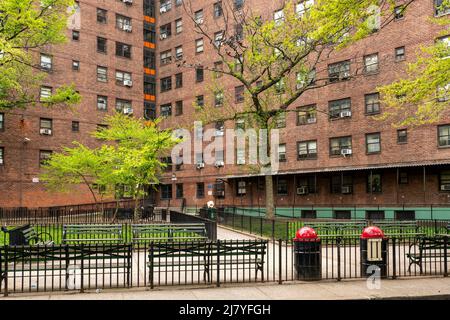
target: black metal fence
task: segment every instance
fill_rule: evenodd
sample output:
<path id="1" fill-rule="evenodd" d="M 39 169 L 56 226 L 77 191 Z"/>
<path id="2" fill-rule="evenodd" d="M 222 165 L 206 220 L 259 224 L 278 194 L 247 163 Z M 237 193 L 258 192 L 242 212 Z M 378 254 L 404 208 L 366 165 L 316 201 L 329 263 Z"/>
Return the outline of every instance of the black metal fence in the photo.
<path id="1" fill-rule="evenodd" d="M 204 223 L 207 231 L 208 239 L 213 240 L 217 240 L 217 221 L 212 220 L 205 218 L 207 217 L 196 216 L 188 214 L 186 214 L 174 211 L 170 211 L 170 221 L 174 223 Z"/>
<path id="2" fill-rule="evenodd" d="M 30 246 L 0 246 L 0 290 L 4 294 L 57 291 L 69 291 L 82 292 L 88 290 L 99 290 L 109 288 L 126 288 L 135 287 L 156 288 L 166 286 L 220 286 L 224 284 L 273 282 L 281 284 L 285 282 L 311 279 L 312 274 L 315 280 L 323 279 L 336 280 L 366 278 L 374 275 L 373 269 L 367 268 L 367 246 L 362 245 L 361 239 L 350 237 L 330 237 L 321 238 L 316 247 L 307 247 L 308 242 L 300 250 L 296 243 L 290 240 L 221 240 L 215 241 L 155 242 L 132 244 L 97 244 Z M 448 258 L 449 252 L 447 236 L 422 237 L 412 236 L 403 236 L 384 239 L 383 261 L 373 263 L 380 268 L 380 278 L 394 279 L 402 277 L 427 276 L 448 276 Z M 312 269 L 305 273 L 305 268 L 309 265 Z"/>

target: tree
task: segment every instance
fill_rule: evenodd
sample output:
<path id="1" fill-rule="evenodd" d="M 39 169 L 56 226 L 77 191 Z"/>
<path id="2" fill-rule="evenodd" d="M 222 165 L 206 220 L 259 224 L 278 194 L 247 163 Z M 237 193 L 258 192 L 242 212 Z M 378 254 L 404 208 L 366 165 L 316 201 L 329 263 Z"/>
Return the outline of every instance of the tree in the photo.
<path id="1" fill-rule="evenodd" d="M 220 101 L 220 109 L 214 105 L 196 104 L 199 116 L 204 123 L 222 122 L 232 120 L 245 119 L 246 124 L 256 129 L 263 129 L 269 131 L 265 142 L 268 153 L 271 153 L 270 133 L 288 112 L 293 112 L 291 106 L 305 92 L 325 86 L 332 82 L 357 77 L 361 70 L 353 69 L 351 73 L 344 70 L 335 70 L 331 78 L 322 63 L 333 51 L 342 49 L 353 43 L 382 28 L 392 20 L 395 1 L 363 0 L 311 0 L 300 2 L 288 1 L 282 11 L 275 12 L 275 20 L 264 21 L 257 12 L 252 12 L 250 8 L 236 8 L 234 2 L 223 0 L 213 28 L 221 27 L 223 31 L 212 34 L 198 13 L 194 11 L 191 1 L 183 1 L 184 8 L 195 26 L 195 33 L 211 44 L 219 62 L 211 66 L 182 60 L 179 66 L 186 68 L 201 68 L 216 75 L 222 75 L 234 80 L 237 88 L 242 91 L 242 103 L 235 103 L 233 97 L 228 97 L 222 79 L 213 84 L 211 90 Z M 268 162 L 259 166 L 265 171 L 266 215 L 271 219 L 274 215 L 274 206 L 273 183 L 271 169 L 274 163 L 272 159 Z M 409 1 L 403 6 L 407 7 L 413 1 Z"/>
<path id="2" fill-rule="evenodd" d="M 138 200 L 146 194 L 145 186 L 158 184 L 161 171 L 167 165 L 160 160 L 161 155 L 167 153 L 179 140 L 173 137 L 171 130 L 160 130 L 158 127 L 160 120 L 150 122 L 117 113 L 106 118 L 107 127 L 92 133 L 92 136 L 106 143 L 101 147 L 92 149 L 79 143 L 73 148 L 64 148 L 62 152 L 53 154 L 43 167 L 42 180 L 47 183 L 50 190 L 65 191 L 71 190 L 73 186 L 82 183 L 87 185 L 93 197 L 94 201 L 98 202 L 93 186 L 98 186 L 102 197 L 106 194 L 120 193 L 120 187 L 126 186 L 130 190 L 129 195 L 136 200 L 135 214 L 138 215 Z"/>
<path id="3" fill-rule="evenodd" d="M 40 66 L 33 63 L 33 53 L 46 46 L 64 43 L 66 39 L 65 32 L 67 25 L 67 20 L 72 11 L 67 9 L 74 6 L 74 0 L 43 0 L 39 1 L 31 0 L 1 0 L 0 5 L 0 110 L 26 106 L 41 103 L 46 106 L 52 106 L 58 104 L 72 105 L 79 102 L 80 96 L 75 90 L 73 85 L 63 86 L 57 89 L 49 98 L 39 99 L 38 88 L 45 76 Z"/>
<path id="4" fill-rule="evenodd" d="M 416 60 L 408 65 L 406 77 L 378 89 L 382 96 L 382 100 L 385 112 L 377 119 L 382 120 L 389 120 L 393 122 L 394 126 L 416 126 L 433 123 L 438 121 L 450 110 L 450 39 L 449 35 L 450 29 L 450 19 L 447 15 L 434 18 L 436 24 L 448 27 L 443 29 L 442 35 L 447 37 L 439 39 L 431 45 L 421 47 Z M 437 12 L 446 13 L 450 12 L 450 0 L 440 1 L 440 6 L 436 8 Z"/>

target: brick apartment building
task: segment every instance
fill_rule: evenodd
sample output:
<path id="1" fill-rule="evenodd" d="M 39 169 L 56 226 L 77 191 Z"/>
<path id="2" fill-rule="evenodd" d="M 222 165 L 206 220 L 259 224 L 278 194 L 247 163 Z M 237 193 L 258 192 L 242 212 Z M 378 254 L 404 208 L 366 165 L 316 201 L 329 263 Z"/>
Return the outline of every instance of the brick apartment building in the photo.
<path id="1" fill-rule="evenodd" d="M 394 210 L 368 210 L 380 206 L 397 207 L 405 204 L 421 206 L 434 204 L 450 208 L 450 119 L 442 119 L 441 123 L 415 128 L 393 128 L 390 124 L 375 120 L 372 116 L 382 111 L 376 87 L 389 83 L 405 73 L 405 65 L 414 59 L 419 46 L 433 43 L 440 37 L 443 27 L 430 23 L 429 19 L 437 14 L 435 0 L 416 0 L 405 13 L 399 13 L 394 21 L 378 32 L 350 47 L 334 53 L 325 61 L 321 61 L 320 70 L 327 74 L 336 65 L 342 70 L 358 68 L 368 71 L 355 79 L 337 82 L 305 93 L 290 108 L 298 108 L 299 112 L 289 112 L 281 129 L 280 170 L 274 178 L 275 198 L 278 214 L 295 207 L 303 216 L 346 217 L 350 215 L 348 210 L 332 210 L 331 205 L 358 205 L 373 216 L 394 217 Z M 217 58 L 210 43 L 194 32 L 194 24 L 179 0 L 136 1 L 116 0 L 82 0 L 68 30 L 69 43 L 42 53 L 51 58 L 51 69 L 45 85 L 56 87 L 61 83 L 74 82 L 84 99 L 75 112 L 37 108 L 26 111 L 16 110 L 1 115 L 0 149 L 3 163 L 0 167 L 0 206 L 40 206 L 57 204 L 91 202 L 89 194 L 82 190 L 77 194 L 49 195 L 35 178 L 39 172 L 39 158 L 75 140 L 94 145 L 88 133 L 100 125 L 105 114 L 114 110 L 116 104 L 131 106 L 136 117 L 166 116 L 165 127 L 183 123 L 192 124 L 195 119 L 193 103 L 197 98 L 214 99 L 208 87 L 212 75 L 207 72 L 198 75 L 196 70 L 177 66 L 180 60 L 192 61 L 204 65 L 213 65 Z M 264 176 L 244 174 L 238 165 L 207 165 L 202 169 L 195 163 L 169 167 L 161 182 L 160 190 L 149 195 L 161 206 L 199 208 L 212 199 L 218 205 L 245 207 L 264 207 Z M 218 0 L 192 0 L 192 10 L 202 16 L 203 24 L 213 33 L 220 30 L 214 19 L 220 12 Z M 249 6 L 265 19 L 273 19 L 275 14 L 283 5 L 283 0 L 231 0 L 234 6 Z M 237 84 L 224 76 L 223 83 L 230 95 L 234 95 Z M 319 213 L 306 209 L 313 205 L 327 208 Z M 48 127 L 47 119 L 51 120 L 51 135 L 39 131 Z M 107 111 L 102 110 L 103 97 L 107 97 Z M 224 128 L 234 128 L 236 123 L 226 122 Z M 132 86 L 123 85 L 125 78 L 132 81 Z M 310 112 L 315 108 L 327 112 Z"/>

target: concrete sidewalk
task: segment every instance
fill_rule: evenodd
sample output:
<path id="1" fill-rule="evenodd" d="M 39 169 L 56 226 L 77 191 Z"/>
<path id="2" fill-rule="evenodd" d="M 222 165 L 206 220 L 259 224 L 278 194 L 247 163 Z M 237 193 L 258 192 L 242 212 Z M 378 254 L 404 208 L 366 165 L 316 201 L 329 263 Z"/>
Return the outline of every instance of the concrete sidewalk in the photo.
<path id="1" fill-rule="evenodd" d="M 73 293 L 62 293 L 22 295 L 12 295 L 6 298 L 0 298 L 0 300 L 30 299 L 43 300 L 171 300 L 312 300 L 378 299 L 390 299 L 394 298 L 411 299 L 419 298 L 436 299 L 450 299 L 450 278 L 422 278 L 420 279 L 382 280 L 380 289 L 369 290 L 364 280 L 341 281 L 286 284 L 281 285 L 273 284 L 262 284 L 255 286 L 230 286 L 218 288 L 191 289 L 181 288 L 176 289 L 172 288 L 148 291 L 144 289 L 120 290 L 106 290 L 98 293 L 94 292 L 81 294 Z"/>

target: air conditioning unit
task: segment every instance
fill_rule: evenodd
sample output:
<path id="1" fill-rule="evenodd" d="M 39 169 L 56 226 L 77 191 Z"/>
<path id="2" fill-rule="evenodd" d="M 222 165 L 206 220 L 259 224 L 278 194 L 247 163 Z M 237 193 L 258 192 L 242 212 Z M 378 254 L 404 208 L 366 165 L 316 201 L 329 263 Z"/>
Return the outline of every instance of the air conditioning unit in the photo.
<path id="1" fill-rule="evenodd" d="M 245 159 L 238 159 L 237 162 L 238 165 L 244 165 L 245 163 Z"/>
<path id="2" fill-rule="evenodd" d="M 308 118 L 307 121 L 307 123 L 311 124 L 312 123 L 316 123 L 317 121 L 317 119 L 315 118 Z"/>
<path id="3" fill-rule="evenodd" d="M 224 161 L 216 161 L 215 164 L 216 167 L 223 167 L 224 165 Z"/>
<path id="4" fill-rule="evenodd" d="M 197 163 L 196 167 L 197 169 L 201 169 L 205 167 L 205 163 Z"/>
<path id="5" fill-rule="evenodd" d="M 133 2 L 133 0 L 121 0 L 126 4 L 132 4 Z"/>
<path id="6" fill-rule="evenodd" d="M 215 132 L 215 136 L 224 136 L 224 131 L 220 130 L 216 130 Z"/>
<path id="7" fill-rule="evenodd" d="M 167 34 L 166 33 L 162 33 L 161 35 L 160 33 L 160 39 L 162 40 L 167 38 Z"/>
<path id="8" fill-rule="evenodd" d="M 3 159 L 0 159 L 0 165 L 3 165 Z"/>
<path id="9" fill-rule="evenodd" d="M 40 129 L 40 134 L 45 135 L 50 135 L 52 134 L 52 130 L 50 129 Z"/>
<path id="10" fill-rule="evenodd" d="M 352 191 L 352 187 L 350 186 L 342 186 L 341 191 L 342 194 L 350 194 Z"/>
<path id="11" fill-rule="evenodd" d="M 123 30 L 128 32 L 132 32 L 132 26 L 130 25 L 124 25 L 123 28 Z"/>
<path id="12" fill-rule="evenodd" d="M 298 187 L 297 190 L 297 194 L 299 195 L 303 195 L 308 194 L 308 187 L 304 186 L 300 187 Z"/>
<path id="13" fill-rule="evenodd" d="M 441 186 L 441 190 L 444 191 L 450 191 L 450 184 L 445 184 Z"/>
<path id="14" fill-rule="evenodd" d="M 195 21 L 197 22 L 195 23 L 199 24 L 203 24 L 204 20 L 203 19 L 199 19 Z"/>
<path id="15" fill-rule="evenodd" d="M 345 156 L 353 154 L 352 153 L 352 149 L 342 149 L 341 151 L 341 155 Z"/>
<path id="16" fill-rule="evenodd" d="M 161 7 L 160 9 L 160 13 L 164 13 L 167 12 L 167 8 L 165 7 Z"/>
<path id="17" fill-rule="evenodd" d="M 123 84 L 126 86 L 131 87 L 132 85 L 132 80 L 124 80 Z"/>
<path id="18" fill-rule="evenodd" d="M 351 111 L 344 111 L 340 113 L 340 117 L 343 118 L 347 117 L 351 117 L 352 114 Z"/>
<path id="19" fill-rule="evenodd" d="M 131 108 L 124 108 L 123 111 L 124 114 L 129 115 L 129 114 L 133 114 L 133 109 Z"/>

